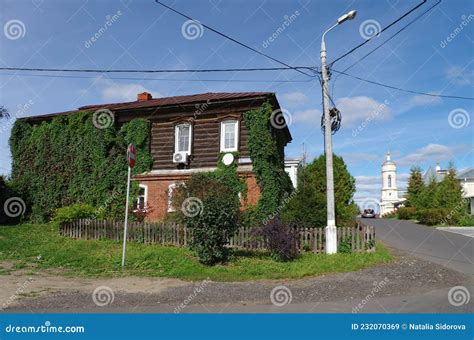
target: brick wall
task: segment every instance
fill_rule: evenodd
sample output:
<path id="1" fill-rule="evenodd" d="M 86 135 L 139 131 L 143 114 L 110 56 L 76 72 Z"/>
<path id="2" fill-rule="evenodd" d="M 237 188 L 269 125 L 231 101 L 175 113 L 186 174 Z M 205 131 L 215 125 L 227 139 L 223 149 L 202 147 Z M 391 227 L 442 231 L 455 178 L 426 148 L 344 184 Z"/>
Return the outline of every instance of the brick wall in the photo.
<path id="1" fill-rule="evenodd" d="M 168 211 L 168 192 L 170 185 L 184 181 L 190 176 L 179 176 L 169 176 L 151 177 L 147 180 L 144 176 L 137 180 L 140 184 L 147 186 L 147 203 L 152 207 L 152 211 L 148 217 L 148 220 L 153 221 L 158 221 L 164 218 Z M 247 202 L 242 202 L 242 208 L 247 204 L 254 205 L 257 203 L 260 196 L 260 189 L 257 183 L 255 175 L 252 173 L 240 174 L 245 179 L 247 186 Z"/>

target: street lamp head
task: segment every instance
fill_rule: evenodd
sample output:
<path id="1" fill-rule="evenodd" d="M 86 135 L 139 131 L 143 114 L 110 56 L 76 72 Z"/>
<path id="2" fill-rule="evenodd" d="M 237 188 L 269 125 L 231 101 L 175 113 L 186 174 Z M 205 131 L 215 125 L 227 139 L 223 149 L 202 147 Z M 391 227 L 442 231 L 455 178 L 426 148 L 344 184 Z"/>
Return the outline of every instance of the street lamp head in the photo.
<path id="1" fill-rule="evenodd" d="M 337 22 L 338 24 L 342 24 L 344 22 L 348 20 L 351 20 L 355 18 L 357 13 L 357 11 L 355 10 L 351 10 L 351 11 L 338 18 Z"/>

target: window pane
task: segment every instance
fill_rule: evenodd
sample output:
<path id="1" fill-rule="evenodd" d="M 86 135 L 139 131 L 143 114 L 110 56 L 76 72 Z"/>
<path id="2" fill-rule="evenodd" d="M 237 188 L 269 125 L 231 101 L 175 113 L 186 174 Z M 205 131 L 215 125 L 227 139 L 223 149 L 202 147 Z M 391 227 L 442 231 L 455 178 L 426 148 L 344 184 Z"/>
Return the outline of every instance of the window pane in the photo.
<path id="1" fill-rule="evenodd" d="M 178 127 L 178 151 L 189 151 L 190 149 L 189 145 L 190 141 L 189 139 L 190 127 L 189 125 L 182 125 Z"/>
<path id="2" fill-rule="evenodd" d="M 224 147 L 227 149 L 231 149 L 236 147 L 235 142 L 235 128 L 236 124 L 237 123 L 234 122 L 230 123 L 225 123 L 224 126 Z"/>

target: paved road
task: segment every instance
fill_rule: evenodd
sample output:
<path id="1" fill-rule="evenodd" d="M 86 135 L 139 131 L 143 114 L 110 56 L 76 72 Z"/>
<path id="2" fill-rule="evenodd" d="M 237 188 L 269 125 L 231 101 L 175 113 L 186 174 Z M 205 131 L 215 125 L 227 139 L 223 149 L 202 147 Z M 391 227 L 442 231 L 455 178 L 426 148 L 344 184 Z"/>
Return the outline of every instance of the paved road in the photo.
<path id="1" fill-rule="evenodd" d="M 376 238 L 382 241 L 390 246 L 400 250 L 405 251 L 409 254 L 429 261 L 437 263 L 460 272 L 474 276 L 474 239 L 467 236 L 417 224 L 407 221 L 387 219 L 364 219 L 362 222 L 376 226 Z"/>

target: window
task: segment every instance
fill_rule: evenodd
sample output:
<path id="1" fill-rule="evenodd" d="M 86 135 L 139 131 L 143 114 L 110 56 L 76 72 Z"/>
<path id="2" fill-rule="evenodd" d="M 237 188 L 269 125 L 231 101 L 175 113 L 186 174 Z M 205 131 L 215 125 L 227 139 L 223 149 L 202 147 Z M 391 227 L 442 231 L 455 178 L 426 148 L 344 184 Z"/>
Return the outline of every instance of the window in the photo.
<path id="1" fill-rule="evenodd" d="M 234 120 L 228 120 L 230 121 L 225 121 L 221 123 L 221 129 L 220 152 L 230 152 L 238 150 L 238 134 L 239 126 L 238 121 Z"/>
<path id="2" fill-rule="evenodd" d="M 391 175 L 388 175 L 388 187 L 391 188 L 392 186 L 392 179 Z"/>
<path id="3" fill-rule="evenodd" d="M 139 187 L 139 191 L 138 196 L 136 209 L 138 210 L 142 210 L 146 208 L 147 202 L 147 186 L 145 185 L 140 184 Z"/>
<path id="4" fill-rule="evenodd" d="M 186 152 L 191 153 L 191 142 L 192 128 L 190 124 L 180 124 L 175 127 L 175 152 Z"/>

